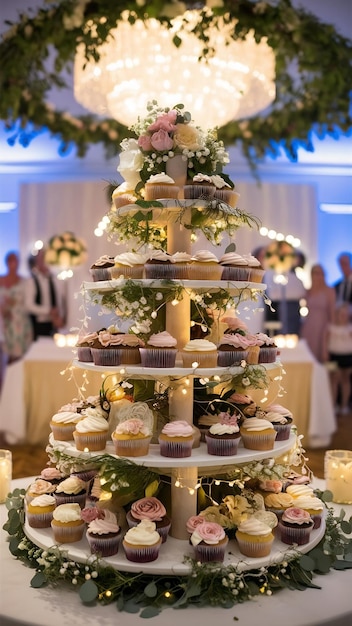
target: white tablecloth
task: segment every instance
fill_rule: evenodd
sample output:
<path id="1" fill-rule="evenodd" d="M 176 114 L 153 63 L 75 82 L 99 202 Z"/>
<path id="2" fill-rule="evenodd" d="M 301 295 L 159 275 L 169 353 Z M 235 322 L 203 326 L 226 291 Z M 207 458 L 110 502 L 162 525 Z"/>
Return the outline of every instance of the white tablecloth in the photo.
<path id="1" fill-rule="evenodd" d="M 226 609 L 211 607 L 182 609 L 184 610 L 166 609 L 151 621 L 156 626 L 179 626 L 181 620 L 187 625 L 199 623 L 203 626 L 212 626 L 217 623 L 227 626 L 233 626 L 235 618 L 241 626 L 251 626 L 255 624 L 262 626 L 271 626 L 282 623 L 286 626 L 351 626 L 352 620 L 351 590 L 352 586 L 352 570 L 346 571 L 331 571 L 328 575 L 314 577 L 314 581 L 321 589 L 307 589 L 303 591 L 283 590 L 271 597 L 263 597 Z M 6 505 L 0 505 L 0 521 L 1 525 L 0 546 L 1 561 L 0 576 L 1 603 L 0 614 L 0 626 L 72 626 L 109 626 L 118 622 L 126 626 L 139 626 L 143 623 L 138 615 L 117 612 L 116 605 L 88 607 L 81 604 L 77 591 L 71 591 L 69 587 L 60 586 L 55 589 L 47 587 L 35 589 L 29 586 L 35 572 L 12 557 L 6 544 L 6 533 L 1 529 L 7 518 Z M 13 481 L 13 487 L 26 487 L 32 482 L 33 478 Z M 347 513 L 352 515 L 352 506 L 343 506 Z M 318 487 L 323 489 L 324 481 L 315 481 Z M 336 511 L 340 510 L 340 505 L 336 505 Z"/>

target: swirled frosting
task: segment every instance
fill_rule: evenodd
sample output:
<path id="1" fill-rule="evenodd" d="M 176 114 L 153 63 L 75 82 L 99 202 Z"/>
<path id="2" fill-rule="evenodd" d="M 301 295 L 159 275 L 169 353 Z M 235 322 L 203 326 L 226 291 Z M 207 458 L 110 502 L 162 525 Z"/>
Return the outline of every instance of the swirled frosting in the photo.
<path id="1" fill-rule="evenodd" d="M 226 537 L 225 532 L 222 526 L 216 522 L 212 522 L 204 521 L 203 523 L 198 525 L 193 532 L 190 539 L 193 546 L 195 546 L 202 542 L 206 543 L 208 545 L 216 545 Z"/>
<path id="2" fill-rule="evenodd" d="M 165 424 L 162 429 L 161 433 L 169 437 L 186 437 L 193 436 L 193 428 L 189 423 L 184 420 L 175 420 Z"/>
<path id="3" fill-rule="evenodd" d="M 114 264 L 114 258 L 108 255 L 103 255 L 97 259 L 94 264 L 93 267 L 103 267 L 107 265 L 111 266 L 112 265 Z"/>
<path id="4" fill-rule="evenodd" d="M 115 188 L 112 194 L 112 199 L 115 197 L 117 197 L 123 194 L 129 193 L 133 193 L 134 190 L 132 189 L 130 184 L 126 182 L 124 182 L 119 185 L 119 186 Z"/>
<path id="5" fill-rule="evenodd" d="M 266 507 L 276 509 L 285 509 L 293 505 L 294 501 L 291 495 L 284 492 L 279 493 L 270 493 L 266 495 L 264 499 Z"/>
<path id="6" fill-rule="evenodd" d="M 132 267 L 136 265 L 143 265 L 145 261 L 145 255 L 138 253 L 128 252 L 124 252 L 114 257 L 115 265 L 123 265 L 127 266 Z"/>
<path id="7" fill-rule="evenodd" d="M 292 412 L 288 409 L 279 404 L 271 404 L 267 407 L 267 411 L 273 411 L 282 415 L 292 418 L 293 416 Z"/>
<path id="8" fill-rule="evenodd" d="M 169 334 L 166 330 L 158 333 L 151 335 L 147 343 L 147 345 L 154 347 L 169 347 L 171 348 L 177 346 L 177 340 Z"/>
<path id="9" fill-rule="evenodd" d="M 212 174 L 211 179 L 213 183 L 216 187 L 218 189 L 222 189 L 226 187 L 230 189 L 231 189 L 231 185 L 230 185 L 219 175 L 213 175 Z"/>
<path id="10" fill-rule="evenodd" d="M 157 260 L 155 261 L 170 262 L 171 260 L 171 255 L 164 251 L 159 249 L 158 249 L 151 251 L 147 256 L 147 263 L 150 261 Z"/>
<path id="11" fill-rule="evenodd" d="M 243 257 L 249 266 L 250 267 L 261 267 L 260 261 L 254 256 L 250 254 L 244 254 Z"/>
<path id="12" fill-rule="evenodd" d="M 159 534 L 156 530 L 156 526 L 155 522 L 146 519 L 142 519 L 138 525 L 129 529 L 126 533 L 124 538 L 126 542 L 132 545 L 141 545 L 150 546 L 158 543 L 162 540 Z"/>
<path id="13" fill-rule="evenodd" d="M 291 485 L 286 488 L 286 492 L 290 494 L 291 496 L 295 498 L 303 496 L 306 497 L 314 497 L 314 490 L 309 485 L 303 484 L 293 484 L 295 485 Z"/>
<path id="14" fill-rule="evenodd" d="M 105 535 L 111 533 L 117 533 L 121 530 L 117 523 L 117 519 L 115 514 L 107 509 L 104 509 L 104 517 L 97 517 L 90 522 L 87 529 L 89 534 Z"/>
<path id="15" fill-rule="evenodd" d="M 29 506 L 34 507 L 50 507 L 56 504 L 56 500 L 55 500 L 54 496 L 48 495 L 49 494 L 44 494 L 36 497 L 32 500 Z"/>
<path id="16" fill-rule="evenodd" d="M 172 255 L 171 260 L 174 263 L 189 263 L 191 260 L 191 255 L 185 252 L 177 252 Z"/>
<path id="17" fill-rule="evenodd" d="M 204 339 L 195 339 L 187 342 L 183 348 L 184 351 L 189 352 L 205 352 L 217 350 L 217 346 L 212 342 L 208 340 Z"/>
<path id="18" fill-rule="evenodd" d="M 205 183 L 214 184 L 211 176 L 205 174 L 199 173 L 193 177 L 193 183 Z"/>
<path id="19" fill-rule="evenodd" d="M 268 511 L 261 509 L 262 510 L 255 511 L 253 515 L 255 518 L 269 526 L 272 529 L 276 527 L 278 523 L 278 518 L 276 514 L 274 512 Z"/>
<path id="20" fill-rule="evenodd" d="M 322 502 L 319 498 L 315 497 L 307 496 L 299 496 L 301 497 L 294 498 L 294 505 L 305 510 L 322 511 L 324 506 Z"/>
<path id="21" fill-rule="evenodd" d="M 276 424 L 281 425 L 286 425 L 290 420 L 286 417 L 280 414 L 273 411 L 266 411 L 263 418 L 276 425 Z"/>
<path id="22" fill-rule="evenodd" d="M 186 529 L 191 535 L 195 529 L 201 524 L 204 522 L 204 516 L 198 515 L 194 515 L 189 518 L 186 523 Z"/>
<path id="23" fill-rule="evenodd" d="M 297 524 L 299 525 L 306 524 L 312 521 L 309 513 L 301 508 L 297 507 L 289 507 L 283 512 L 282 517 L 282 521 L 292 524 Z"/>
<path id="24" fill-rule="evenodd" d="M 82 509 L 81 514 L 81 518 L 88 524 L 97 518 L 103 518 L 105 514 L 105 511 L 95 506 L 89 506 L 91 507 L 86 507 Z"/>
<path id="25" fill-rule="evenodd" d="M 251 535 L 256 536 L 266 536 L 270 534 L 272 529 L 269 525 L 253 516 L 241 522 L 238 527 L 238 531 Z"/>
<path id="26" fill-rule="evenodd" d="M 150 429 L 145 423 L 145 422 L 140 419 L 136 418 L 132 418 L 123 421 L 118 424 L 115 429 L 115 434 L 119 435 L 123 434 L 128 435 L 138 435 L 140 434 L 147 437 L 151 435 Z"/>
<path id="27" fill-rule="evenodd" d="M 56 490 L 56 486 L 51 484 L 51 483 L 46 480 L 40 479 L 38 479 L 28 487 L 28 492 L 32 495 L 38 496 L 43 494 L 52 493 Z"/>
<path id="28" fill-rule="evenodd" d="M 90 432 L 99 432 L 108 431 L 108 424 L 105 418 L 99 415 L 90 415 L 81 419 L 76 425 L 76 431 L 82 434 Z"/>
<path id="29" fill-rule="evenodd" d="M 275 347 L 275 340 L 264 333 L 256 333 L 255 338 L 256 336 L 256 345 L 263 346 L 271 346 Z"/>
<path id="30" fill-rule="evenodd" d="M 244 335 L 238 333 L 233 334 L 224 334 L 222 338 L 220 339 L 219 346 L 224 345 L 229 345 L 235 348 L 239 348 L 246 349 L 251 346 L 254 346 L 256 341 L 254 337 L 250 334 Z"/>
<path id="31" fill-rule="evenodd" d="M 56 486 L 56 493 L 63 493 L 71 495 L 76 495 L 81 492 L 85 490 L 86 488 L 85 482 L 75 476 L 71 476 L 63 481 Z"/>
<path id="32" fill-rule="evenodd" d="M 222 436 L 223 435 L 230 435 L 235 434 L 239 432 L 239 427 L 236 423 L 236 425 L 232 425 L 224 423 L 216 423 L 211 426 L 209 430 L 210 434 Z"/>
<path id="33" fill-rule="evenodd" d="M 93 333 L 89 333 L 83 336 L 78 339 L 77 344 L 78 347 L 83 345 L 84 344 L 92 345 L 94 342 L 98 337 L 98 333 L 96 332 L 91 332 Z"/>
<path id="34" fill-rule="evenodd" d="M 134 502 L 131 506 L 131 512 L 133 517 L 138 520 L 147 519 L 155 522 L 160 521 L 166 516 L 166 510 L 164 506 L 157 498 L 153 497 L 146 497 Z"/>
<path id="35" fill-rule="evenodd" d="M 217 263 L 219 262 L 217 257 L 211 252 L 207 250 L 200 250 L 195 253 L 191 258 L 192 261 L 201 262 L 208 262 Z"/>
<path id="36" fill-rule="evenodd" d="M 40 478 L 45 480 L 48 481 L 60 479 L 60 481 L 63 477 L 63 475 L 57 468 L 53 467 L 46 467 L 48 468 L 43 468 L 40 475 Z"/>
<path id="37" fill-rule="evenodd" d="M 61 523 L 67 523 L 72 522 L 81 521 L 81 509 L 78 503 L 66 503 L 56 507 L 53 512 L 53 519 Z"/>
<path id="38" fill-rule="evenodd" d="M 270 429 L 274 429 L 273 424 L 269 422 L 266 420 L 253 417 L 251 418 L 246 418 L 242 423 L 242 425 L 243 429 L 249 432 L 260 431 Z"/>
<path id="39" fill-rule="evenodd" d="M 81 418 L 81 414 L 76 412 L 70 411 L 60 411 L 60 412 L 52 416 L 51 421 L 56 424 L 73 424 L 71 423 L 77 424 L 77 423 Z"/>
<path id="40" fill-rule="evenodd" d="M 128 334 L 119 334 L 115 335 L 115 334 L 99 336 L 99 341 L 104 347 L 113 346 L 141 347 L 145 346 L 143 340 L 135 335 L 127 333 Z"/>
<path id="41" fill-rule="evenodd" d="M 147 179 L 146 184 L 175 184 L 175 182 L 173 178 L 164 173 L 160 173 L 155 175 L 150 176 L 148 180 Z"/>
<path id="42" fill-rule="evenodd" d="M 247 267 L 248 263 L 245 258 L 241 255 L 235 252 L 230 252 L 226 253 L 220 257 L 220 264 L 223 265 L 231 265 Z"/>
<path id="43" fill-rule="evenodd" d="M 228 314 L 226 314 L 220 318 L 220 322 L 227 325 L 228 328 L 232 330 L 242 330 L 246 332 L 248 331 L 248 328 L 245 322 L 234 315 Z"/>

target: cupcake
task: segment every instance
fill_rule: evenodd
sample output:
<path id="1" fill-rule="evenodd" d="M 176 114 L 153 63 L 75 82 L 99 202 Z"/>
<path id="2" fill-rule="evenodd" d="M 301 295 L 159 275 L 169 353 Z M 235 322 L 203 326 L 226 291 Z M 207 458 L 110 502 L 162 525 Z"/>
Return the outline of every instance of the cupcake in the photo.
<path id="1" fill-rule="evenodd" d="M 73 476 L 70 476 L 57 485 L 54 495 L 56 502 L 57 506 L 64 504 L 77 503 L 82 510 L 85 505 L 87 493 L 86 487 L 86 483 L 77 477 Z"/>
<path id="2" fill-rule="evenodd" d="M 264 500 L 265 508 L 270 511 L 276 514 L 279 519 L 284 511 L 288 508 L 294 506 L 294 501 L 293 497 L 289 494 L 284 492 L 276 493 L 271 492 L 264 496 Z"/>
<path id="3" fill-rule="evenodd" d="M 172 255 L 171 259 L 173 270 L 173 279 L 178 279 L 183 280 L 189 278 L 189 267 L 191 260 L 191 255 L 185 252 L 177 252 Z"/>
<path id="4" fill-rule="evenodd" d="M 308 496 L 301 495 L 293 498 L 293 506 L 300 508 L 306 511 L 310 516 L 313 521 L 313 529 L 320 528 L 321 524 L 324 507 L 323 502 L 319 498 L 314 495 L 306 495 Z"/>
<path id="5" fill-rule="evenodd" d="M 244 419 L 240 427 L 240 432 L 243 444 L 245 448 L 253 450 L 273 450 L 275 439 L 277 434 L 272 424 L 266 420 L 253 417 Z"/>
<path id="6" fill-rule="evenodd" d="M 116 455 L 127 457 L 135 457 L 144 456 L 148 454 L 152 436 L 152 432 L 142 419 L 133 418 L 127 419 L 119 423 L 111 435 Z"/>
<path id="7" fill-rule="evenodd" d="M 130 252 L 126 252 L 115 256 L 114 261 L 114 265 L 111 269 L 110 273 L 112 278 L 118 278 L 122 276 L 128 279 L 139 279 L 143 278 L 145 255 L 138 253 Z"/>
<path id="8" fill-rule="evenodd" d="M 255 338 L 249 334 L 244 334 L 243 331 L 233 334 L 229 334 L 225 333 L 218 344 L 218 366 L 222 367 L 239 366 L 242 360 L 247 361 L 249 353 L 249 347 L 255 343 Z"/>
<path id="9" fill-rule="evenodd" d="M 81 507 L 76 503 L 67 503 L 57 506 L 53 512 L 53 518 L 51 522 L 51 527 L 53 531 L 55 542 L 60 544 L 63 543 L 71 543 L 79 541 L 82 539 L 85 527 L 85 523 L 81 518 Z"/>
<path id="10" fill-rule="evenodd" d="M 41 495 L 52 495 L 56 489 L 56 485 L 55 485 L 48 481 L 40 478 L 38 478 L 32 483 L 31 483 L 27 489 L 25 499 L 27 503 L 31 502 L 35 498 Z"/>
<path id="11" fill-rule="evenodd" d="M 239 549 L 242 554 L 248 557 L 255 558 L 260 558 L 268 556 L 270 553 L 274 538 L 271 526 L 253 516 L 252 516 L 240 523 L 236 532 L 236 538 Z"/>
<path id="12" fill-rule="evenodd" d="M 112 194 L 112 201 L 116 209 L 119 209 L 120 207 L 135 203 L 137 199 L 135 195 L 134 196 L 134 191 L 128 183 L 125 182 L 115 188 Z"/>
<path id="13" fill-rule="evenodd" d="M 101 451 L 105 449 L 109 431 L 109 427 L 108 423 L 99 410 L 93 409 L 87 409 L 81 417 L 80 421 L 76 423 L 76 428 L 73 433 L 73 436 L 77 450 L 82 451 Z"/>
<path id="14" fill-rule="evenodd" d="M 278 528 L 281 541 L 286 544 L 293 545 L 293 544 L 302 545 L 309 543 L 312 529 L 313 529 L 314 523 L 307 511 L 295 506 L 286 509 L 283 513 L 279 521 Z"/>
<path id="15" fill-rule="evenodd" d="M 82 415 L 80 413 L 71 411 L 61 411 L 52 416 L 50 423 L 50 427 L 53 434 L 54 440 L 67 441 L 71 441 L 73 438 L 73 433 L 76 428 L 77 422 L 82 419 Z"/>
<path id="16" fill-rule="evenodd" d="M 115 514 L 107 509 L 104 509 L 102 517 L 98 516 L 89 523 L 86 533 L 86 537 L 92 554 L 96 554 L 104 558 L 117 554 L 121 535 L 121 531 L 120 527 L 117 523 L 117 519 Z"/>
<path id="17" fill-rule="evenodd" d="M 33 498 L 27 506 L 26 516 L 29 526 L 35 528 L 50 528 L 54 510 L 56 506 L 56 501 L 54 496 L 45 494 Z"/>
<path id="18" fill-rule="evenodd" d="M 173 279 L 173 269 L 172 256 L 162 250 L 152 250 L 149 254 L 145 264 L 145 277 L 148 279 Z"/>
<path id="19" fill-rule="evenodd" d="M 175 184 L 175 181 L 171 177 L 163 173 L 153 175 L 146 181 L 144 191 L 144 199 L 147 201 L 151 201 L 161 199 L 176 199 L 178 196 L 180 190 L 179 186 Z"/>
<path id="20" fill-rule="evenodd" d="M 264 413 L 262 417 L 272 423 L 277 433 L 276 437 L 276 441 L 283 441 L 289 439 L 292 423 L 293 422 L 292 415 L 287 409 L 285 409 L 279 405 L 270 405 Z M 282 413 L 286 413 L 286 415 Z"/>
<path id="21" fill-rule="evenodd" d="M 161 456 L 173 458 L 183 458 L 191 456 L 194 437 L 194 433 L 192 425 L 183 420 L 173 420 L 175 421 L 168 422 L 162 429 L 158 439 L 160 447 L 160 452 Z"/>
<path id="22" fill-rule="evenodd" d="M 257 405 L 254 401 L 252 397 L 246 394 L 239 393 L 235 392 L 227 399 L 231 404 L 235 405 L 242 415 L 246 417 L 251 417 L 256 415 L 257 409 Z"/>
<path id="23" fill-rule="evenodd" d="M 60 470 L 55 467 L 47 467 L 43 468 L 38 478 L 47 481 L 54 487 L 61 482 L 65 477 L 65 476 Z"/>
<path id="24" fill-rule="evenodd" d="M 190 280 L 202 280 L 217 281 L 221 279 L 222 272 L 222 268 L 217 257 L 211 252 L 207 250 L 201 250 L 192 255 L 189 267 L 189 276 Z"/>
<path id="25" fill-rule="evenodd" d="M 151 335 L 145 346 L 139 348 L 142 366 L 146 367 L 165 368 L 171 368 L 175 366 L 177 351 L 177 340 L 170 335 L 166 330 L 158 333 Z"/>
<path id="26" fill-rule="evenodd" d="M 110 280 L 111 277 L 110 270 L 114 265 L 114 257 L 107 255 L 103 255 L 96 260 L 89 270 L 93 280 L 95 282 L 97 281 Z"/>
<path id="27" fill-rule="evenodd" d="M 187 181 L 187 183 L 184 187 L 184 198 L 193 200 L 202 199 L 206 200 L 211 199 L 214 195 L 216 189 L 215 185 L 210 176 L 203 174 L 199 173 L 194 176 L 192 180 Z"/>
<path id="28" fill-rule="evenodd" d="M 220 421 L 210 426 L 209 430 L 205 433 L 205 439 L 207 446 L 207 452 L 212 455 L 227 456 L 236 455 L 240 438 L 240 434 L 236 416 L 231 416 L 228 414 L 222 414 L 223 416 Z"/>
<path id="29" fill-rule="evenodd" d="M 146 497 L 135 501 L 137 502 L 132 503 L 130 511 L 127 512 L 126 519 L 129 526 L 131 528 L 138 525 L 141 520 L 145 519 L 155 523 L 157 531 L 160 535 L 164 544 L 166 540 L 171 526 L 171 521 L 166 512 L 164 505 L 155 497 Z"/>
<path id="30" fill-rule="evenodd" d="M 145 563 L 154 561 L 158 558 L 160 547 L 162 543 L 162 539 L 156 529 L 156 524 L 149 520 L 143 518 L 138 525 L 131 528 L 125 534 L 123 541 L 123 546 L 127 560 L 139 563 Z"/>
<path id="31" fill-rule="evenodd" d="M 215 185 L 216 189 L 213 197 L 229 205 L 234 208 L 236 207 L 240 194 L 234 191 L 234 188 L 219 175 L 212 175 L 212 180 Z"/>
<path id="32" fill-rule="evenodd" d="M 261 363 L 271 363 L 275 362 L 277 355 L 277 347 L 273 338 L 270 337 L 264 333 L 256 333 L 255 338 L 256 336 L 256 344 L 260 346 L 258 362 Z"/>
<path id="33" fill-rule="evenodd" d="M 95 332 L 89 333 L 79 338 L 76 345 L 77 351 L 77 357 L 79 361 L 84 362 L 93 362 L 93 359 L 91 351 L 91 347 L 96 339 L 98 338 L 98 334 Z"/>
<path id="34" fill-rule="evenodd" d="M 183 367 L 200 368 L 209 368 L 216 367 L 218 357 L 217 346 L 211 341 L 204 339 L 194 339 L 186 343 L 181 352 Z"/>
<path id="35" fill-rule="evenodd" d="M 258 283 L 262 282 L 265 271 L 261 265 L 259 260 L 254 256 L 250 254 L 243 254 L 243 258 L 247 261 L 250 272 L 249 277 L 250 282 Z"/>
<path id="36" fill-rule="evenodd" d="M 92 354 L 95 365 L 102 366 L 116 366 L 124 364 L 140 364 L 140 358 L 139 347 L 143 346 L 144 342 L 140 338 L 133 334 L 117 332 L 111 332 L 108 330 L 99 332 L 98 340 L 91 349 Z"/>
<path id="37" fill-rule="evenodd" d="M 243 281 L 250 282 L 250 269 L 247 261 L 244 257 L 240 255 L 235 252 L 229 252 L 222 255 L 219 260 L 222 270 L 221 279 L 229 281 Z"/>
<path id="38" fill-rule="evenodd" d="M 228 543 L 228 539 L 222 526 L 215 522 L 209 522 L 205 520 L 202 523 L 198 524 L 192 533 L 190 539 L 191 544 L 194 548 L 195 559 L 201 563 L 210 562 L 223 562 L 225 554 L 226 547 Z"/>

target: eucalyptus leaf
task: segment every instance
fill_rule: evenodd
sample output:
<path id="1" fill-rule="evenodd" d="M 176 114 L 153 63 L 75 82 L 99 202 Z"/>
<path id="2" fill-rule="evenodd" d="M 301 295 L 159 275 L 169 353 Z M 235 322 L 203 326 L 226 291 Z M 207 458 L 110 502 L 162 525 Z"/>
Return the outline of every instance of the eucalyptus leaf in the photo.
<path id="1" fill-rule="evenodd" d="M 81 599 L 83 603 L 88 604 L 92 603 L 97 599 L 99 592 L 98 588 L 95 582 L 92 579 L 85 581 L 79 590 L 79 594 Z"/>
<path id="2" fill-rule="evenodd" d="M 309 571 L 314 571 L 316 563 L 314 559 L 311 557 L 307 555 L 302 555 L 300 559 L 299 560 L 300 565 L 304 570 Z"/>
<path id="3" fill-rule="evenodd" d="M 17 537 L 11 537 L 10 541 L 9 542 L 9 550 L 12 555 L 17 556 L 19 551 L 18 545 L 19 547 L 20 543 L 20 539 Z"/>
<path id="4" fill-rule="evenodd" d="M 352 525 L 351 523 L 344 520 L 341 523 L 341 528 L 342 532 L 346 534 L 347 535 L 352 533 Z"/>
<path id="5" fill-rule="evenodd" d="M 144 589 L 144 593 L 147 597 L 151 598 L 156 597 L 157 593 L 158 593 L 158 589 L 154 581 L 153 581 L 147 585 Z"/>
<path id="6" fill-rule="evenodd" d="M 128 598 L 130 599 L 126 600 L 123 606 L 124 611 L 133 614 L 139 613 L 141 607 L 140 606 L 133 598 Z"/>
<path id="7" fill-rule="evenodd" d="M 351 569 L 352 567 L 352 560 L 349 561 L 345 560 L 335 560 L 333 564 L 333 568 L 337 570 Z"/>
<path id="8" fill-rule="evenodd" d="M 143 608 L 139 616 L 142 618 L 151 618 L 155 617 L 161 613 L 161 609 L 158 608 L 154 606 L 150 606 Z"/>
<path id="9" fill-rule="evenodd" d="M 31 587 L 36 588 L 40 588 L 47 584 L 47 579 L 45 573 L 41 571 L 37 572 L 31 580 L 30 583 Z"/>

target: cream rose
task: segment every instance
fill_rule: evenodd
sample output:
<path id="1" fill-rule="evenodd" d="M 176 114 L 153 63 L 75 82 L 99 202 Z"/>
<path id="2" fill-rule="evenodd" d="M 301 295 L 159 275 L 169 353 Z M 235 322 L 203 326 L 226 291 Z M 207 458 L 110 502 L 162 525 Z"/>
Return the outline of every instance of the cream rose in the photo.
<path id="1" fill-rule="evenodd" d="M 202 148 L 202 144 L 200 134 L 197 128 L 188 124 L 179 124 L 173 136 L 174 142 L 175 147 L 178 147 L 182 149 L 187 149 L 192 151 L 196 151 Z"/>

